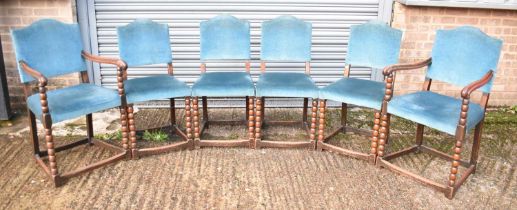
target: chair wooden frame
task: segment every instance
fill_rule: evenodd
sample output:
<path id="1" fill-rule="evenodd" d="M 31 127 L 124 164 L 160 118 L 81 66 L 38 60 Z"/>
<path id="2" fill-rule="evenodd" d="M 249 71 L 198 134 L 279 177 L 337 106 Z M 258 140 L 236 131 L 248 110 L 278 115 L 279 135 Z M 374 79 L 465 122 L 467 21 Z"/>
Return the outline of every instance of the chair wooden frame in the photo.
<path id="1" fill-rule="evenodd" d="M 178 142 L 163 146 L 154 147 L 148 148 L 138 148 L 136 134 L 144 132 L 145 130 L 137 130 L 135 125 L 133 104 L 127 104 L 126 107 L 128 115 L 128 125 L 130 132 L 130 146 L 133 159 L 137 159 L 143 156 L 150 155 L 159 154 L 167 152 L 172 151 L 188 148 L 193 149 L 192 133 L 191 112 L 191 97 L 188 95 L 185 99 L 185 112 L 186 132 L 181 130 L 176 122 L 176 112 L 175 99 L 170 97 L 169 101 L 170 119 L 171 125 L 147 129 L 146 130 L 160 130 L 170 126 L 172 131 L 183 139 L 183 141 Z M 174 75 L 174 70 L 172 62 L 167 64 L 168 75 Z M 127 71 L 125 71 L 123 77 L 123 81 L 127 81 Z M 123 94 L 123 101 L 126 101 L 126 96 L 127 95 Z"/>
<path id="2" fill-rule="evenodd" d="M 206 96 L 202 96 L 202 106 L 203 112 L 202 121 L 200 121 L 199 110 L 199 97 L 195 96 L 192 100 L 193 117 L 194 131 L 194 142 L 195 148 L 206 147 L 251 147 L 254 140 L 254 96 L 246 96 L 245 99 L 246 103 L 245 112 L 246 115 L 244 120 L 209 120 L 208 115 L 208 100 Z M 205 129 L 209 129 L 209 125 L 243 125 L 247 125 L 248 129 L 248 139 L 244 140 L 202 140 L 201 137 L 205 130 Z M 202 62 L 200 66 L 201 73 L 205 73 L 207 69 L 206 62 Z M 246 59 L 245 64 L 245 69 L 248 74 L 250 74 L 250 61 Z"/>
<path id="3" fill-rule="evenodd" d="M 384 74 L 386 78 L 386 90 L 381 113 L 381 124 L 380 133 L 377 162 L 378 166 L 386 168 L 397 173 L 414 179 L 424 184 L 432 187 L 444 193 L 447 198 L 452 199 L 457 191 L 470 175 L 475 173 L 480 146 L 480 142 L 484 119 L 481 120 L 475 127 L 471 157 L 469 162 L 461 160 L 462 145 L 465 143 L 467 117 L 471 93 L 488 83 L 493 78 L 493 71 L 491 70 L 479 80 L 472 83 L 464 87 L 461 92 L 462 102 L 461 110 L 459 110 L 460 119 L 456 128 L 454 154 L 450 155 L 429 147 L 422 145 L 423 141 L 423 137 L 424 125 L 418 124 L 417 127 L 415 145 L 389 154 L 385 154 L 385 147 L 387 146 L 389 137 L 389 123 L 390 115 L 387 111 L 387 106 L 393 95 L 393 91 L 395 72 L 420 68 L 427 66 L 432 62 L 430 58 L 424 61 L 411 64 L 394 65 L 384 69 Z M 441 184 L 404 169 L 389 162 L 389 160 L 415 152 L 423 152 L 452 162 L 447 184 Z M 490 93 L 483 93 L 480 104 L 485 114 Z M 426 77 L 423 87 L 423 91 L 429 91 L 432 80 Z M 458 178 L 458 168 L 461 165 L 467 169 Z"/>
<path id="4" fill-rule="evenodd" d="M 349 156 L 355 158 L 365 160 L 374 164 L 376 159 L 377 153 L 377 142 L 379 133 L 380 123 L 380 110 L 375 110 L 375 117 L 373 129 L 370 131 L 365 129 L 361 129 L 347 126 L 347 117 L 348 103 L 342 103 L 341 110 L 340 126 L 336 129 L 326 136 L 324 135 L 325 125 L 326 100 L 320 98 L 319 103 L 319 117 L 320 119 L 318 128 L 318 133 L 317 150 L 319 151 L 326 150 Z M 370 153 L 363 153 L 343 148 L 326 143 L 331 138 L 340 133 L 345 133 L 347 132 L 351 132 L 365 136 L 373 135 L 372 136 Z M 344 77 L 349 78 L 351 65 L 347 64 L 344 69 Z"/>
<path id="5" fill-rule="evenodd" d="M 265 111 L 265 97 L 255 97 L 255 137 L 253 146 L 256 150 L 263 147 L 282 148 L 306 148 L 315 149 L 316 145 L 315 137 L 316 135 L 316 123 L 318 110 L 318 99 L 314 98 L 312 99 L 311 116 L 311 122 L 309 125 L 308 118 L 308 98 L 304 98 L 303 106 L 302 121 L 264 121 Z M 309 136 L 309 141 L 302 142 L 300 141 L 278 141 L 262 140 L 262 136 L 261 131 L 264 125 L 296 125 L 300 123 L 302 127 L 306 132 Z M 310 62 L 305 62 L 305 74 L 310 75 L 311 67 Z M 266 69 L 266 63 L 262 60 L 260 67 L 261 73 L 265 73 Z"/>
<path id="6" fill-rule="evenodd" d="M 35 114 L 28 108 L 28 114 L 30 125 L 30 136 L 33 146 L 33 156 L 38 164 L 42 167 L 45 172 L 51 179 L 56 187 L 63 185 L 68 179 L 90 171 L 105 165 L 121 160 L 125 158 L 129 159 L 131 155 L 128 148 L 128 141 L 127 114 L 123 106 L 120 107 L 122 139 L 122 148 L 101 141 L 94 138 L 92 119 L 92 113 L 86 115 L 87 138 L 57 147 L 55 147 L 52 131 L 52 117 L 49 110 L 47 98 L 47 85 L 48 81 L 46 77 L 37 70 L 32 68 L 24 61 L 19 61 L 20 68 L 28 74 L 37 79 L 41 106 L 42 110 L 42 122 L 45 132 L 46 151 L 40 151 L 38 133 Z M 114 156 L 68 172 L 60 173 L 58 169 L 58 165 L 56 159 L 56 153 L 62 151 L 74 148 L 81 145 L 95 145 L 110 151 L 116 153 Z M 82 54 L 85 59 L 95 62 L 116 65 L 117 67 L 117 75 L 121 75 L 127 66 L 123 61 L 116 59 L 100 57 L 89 54 L 83 51 Z M 24 93 L 27 99 L 32 93 L 32 83 L 28 82 L 24 84 Z M 82 83 L 89 83 L 87 71 L 81 71 L 79 78 Z M 118 90 L 120 97 L 123 93 L 123 83 L 118 79 Z M 43 161 L 48 160 L 48 165 Z"/>

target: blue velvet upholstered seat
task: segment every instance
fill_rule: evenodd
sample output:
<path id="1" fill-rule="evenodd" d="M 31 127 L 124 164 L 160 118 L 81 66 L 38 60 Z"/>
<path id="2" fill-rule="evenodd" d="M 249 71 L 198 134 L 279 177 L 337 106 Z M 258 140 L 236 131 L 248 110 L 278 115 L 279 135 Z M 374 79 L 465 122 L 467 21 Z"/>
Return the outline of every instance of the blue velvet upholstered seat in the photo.
<path id="1" fill-rule="evenodd" d="M 138 19 L 133 22 L 125 26 L 118 27 L 117 30 L 119 45 L 120 57 L 127 63 L 129 71 L 133 67 L 155 64 L 168 64 L 172 63 L 172 53 L 170 47 L 169 32 L 169 28 L 166 24 L 162 24 L 146 19 Z M 131 79 L 125 81 L 125 90 L 128 103 L 133 103 L 153 100 L 182 97 L 191 96 L 191 89 L 183 82 L 170 75 L 158 75 Z"/>
<path id="2" fill-rule="evenodd" d="M 120 98 L 116 90 L 109 89 L 90 84 L 81 84 L 72 86 L 50 91 L 47 92 L 47 97 L 49 110 L 53 123 L 86 115 L 87 114 L 96 112 L 111 108 L 120 106 Z M 37 118 L 41 120 L 42 112 L 40 98 L 39 94 L 33 94 L 27 100 L 28 108 L 34 113 Z"/>
<path id="3" fill-rule="evenodd" d="M 82 71 L 86 71 L 86 64 L 80 53 L 83 49 L 81 35 L 78 24 L 67 24 L 54 20 L 48 19 L 44 19 L 35 22 L 28 27 L 11 31 L 17 60 L 26 62 L 29 66 L 41 73 L 47 78 Z M 73 86 L 67 87 L 55 90 L 47 91 L 47 97 L 49 112 L 53 123 L 82 116 L 99 111 L 120 106 L 120 99 L 117 91 L 92 84 L 80 84 Z M 42 111 L 39 93 L 27 97 L 27 106 L 35 115 L 40 120 L 42 116 Z M 18 66 L 21 81 L 25 83 L 35 80 L 24 72 L 20 66 Z"/>
<path id="4" fill-rule="evenodd" d="M 368 67 L 380 69 L 398 62 L 399 53 L 402 34 L 401 30 L 393 29 L 383 22 L 377 21 L 371 21 L 364 24 L 352 26 L 349 42 L 346 64 L 351 65 Z M 376 109 L 380 110 L 384 94 L 384 83 L 378 81 L 364 80 L 352 78 L 343 78 L 325 87 L 320 90 L 320 98 Z"/>
<path id="5" fill-rule="evenodd" d="M 192 92 L 193 97 L 194 96 L 225 97 L 254 96 L 255 90 L 250 74 L 246 72 L 207 72 L 202 74 L 198 81 L 194 84 Z"/>
<path id="6" fill-rule="evenodd" d="M 261 75 L 260 76 L 256 86 L 257 92 L 257 97 L 293 97 L 314 98 L 318 98 L 318 89 L 311 77 L 303 73 L 266 72 Z"/>
<path id="7" fill-rule="evenodd" d="M 200 57 L 203 62 L 209 61 L 234 60 L 250 60 L 250 26 L 248 21 L 238 19 L 229 15 L 219 15 L 209 20 L 201 22 L 200 27 L 200 35 L 201 39 L 200 48 Z M 255 90 L 251 76 L 249 72 L 242 71 L 232 72 L 213 72 L 207 71 L 201 75 L 192 88 L 192 96 L 199 96 L 224 97 L 235 97 L 254 96 Z"/>
<path id="8" fill-rule="evenodd" d="M 389 113 L 406 118 L 423 125 L 454 135 L 456 131 L 456 127 L 459 121 L 462 102 L 460 99 L 428 91 L 420 91 L 414 93 L 402 95 L 403 96 L 394 97 L 389 103 Z M 484 111 L 481 106 L 475 103 L 470 103 L 469 106 L 467 121 L 467 130 L 469 130 L 482 120 L 484 116 Z"/>
<path id="9" fill-rule="evenodd" d="M 310 62 L 311 58 L 312 30 L 312 24 L 291 16 L 281 16 L 272 20 L 263 22 L 262 27 L 261 56 L 261 60 L 265 62 L 269 61 L 273 62 L 277 61 L 284 62 Z M 291 97 L 318 98 L 318 88 L 315 83 L 309 75 L 301 73 L 285 72 L 275 72 L 273 73 L 268 72 L 261 74 L 256 85 L 256 97 Z"/>
<path id="10" fill-rule="evenodd" d="M 159 75 L 157 76 L 152 76 L 132 79 L 125 81 L 125 86 L 127 101 L 129 103 L 133 103 L 159 99 L 172 98 L 190 96 L 191 92 L 190 87 L 183 82 L 179 80 L 172 76 L 166 75 Z"/>
<path id="11" fill-rule="evenodd" d="M 326 99 L 339 102 L 351 104 L 375 109 L 380 110 L 382 102 L 385 92 L 384 86 L 385 84 L 381 82 L 354 78 L 343 78 L 321 89 L 319 97 L 322 99 Z"/>
<path id="12" fill-rule="evenodd" d="M 475 81 L 480 79 L 490 70 L 496 71 L 498 61 L 501 49 L 502 41 L 488 36 L 476 28 L 468 26 L 464 26 L 449 30 L 438 30 L 436 36 L 434 46 L 432 52 L 432 63 L 429 67 L 426 77 L 434 80 L 438 80 L 454 84 L 460 86 L 465 86 Z M 395 97 L 388 103 L 388 112 L 404 118 L 453 135 L 455 134 L 460 114 L 461 99 L 454 98 L 427 91 L 414 93 Z M 484 116 L 484 110 L 477 104 L 470 101 L 467 118 L 467 132 L 481 121 Z M 479 90 L 489 94 L 492 81 L 491 81 Z"/>

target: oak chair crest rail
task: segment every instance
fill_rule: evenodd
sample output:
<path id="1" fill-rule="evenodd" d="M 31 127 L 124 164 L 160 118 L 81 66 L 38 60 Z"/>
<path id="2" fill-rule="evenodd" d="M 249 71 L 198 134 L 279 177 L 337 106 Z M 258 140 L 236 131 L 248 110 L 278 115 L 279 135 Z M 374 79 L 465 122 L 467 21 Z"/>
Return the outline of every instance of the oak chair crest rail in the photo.
<path id="1" fill-rule="evenodd" d="M 51 179 L 55 186 L 60 186 L 70 178 L 113 162 L 126 158 L 130 158 L 130 153 L 128 149 L 128 130 L 126 126 L 122 126 L 122 147 L 116 146 L 94 139 L 92 120 L 92 113 L 111 108 L 120 107 L 121 124 L 126 125 L 127 115 L 120 102 L 120 98 L 123 93 L 123 86 L 117 91 L 89 84 L 86 68 L 86 60 L 115 65 L 119 74 L 125 70 L 126 66 L 123 61 L 116 59 L 103 58 L 82 52 L 81 35 L 77 24 L 68 24 L 48 19 L 42 19 L 24 28 L 16 29 L 11 31 L 21 81 L 24 85 L 24 92 L 27 99 L 27 104 L 30 126 L 30 136 L 33 146 L 33 157 Z M 58 164 L 56 156 L 58 152 L 76 147 L 83 144 L 99 146 L 116 153 L 114 156 L 68 172 L 61 172 L 58 168 Z M 87 138 L 60 146 L 56 146 L 52 132 L 52 124 L 65 120 L 74 118 L 86 115 Z M 47 78 L 75 72 L 79 72 L 81 84 L 48 91 L 46 87 L 48 82 Z M 45 134 L 46 151 L 40 150 L 36 118 L 42 122 Z M 38 93 L 33 95 L 31 82 L 36 80 L 38 84 Z"/>
<path id="2" fill-rule="evenodd" d="M 316 141 L 317 109 L 318 88 L 310 76 L 310 71 L 312 28 L 312 24 L 296 18 L 292 16 L 281 16 L 272 20 L 263 22 L 262 26 L 261 49 L 260 57 L 261 61 L 261 74 L 256 84 L 256 95 L 255 132 L 255 148 L 268 147 L 296 147 L 315 148 Z M 292 121 L 265 121 L 265 97 L 304 98 L 302 118 L 302 122 Z M 309 141 L 272 141 L 262 140 L 262 130 L 265 125 L 301 125 L 306 131 L 309 137 Z M 281 72 L 266 72 L 266 62 L 301 62 L 305 63 L 305 73 Z M 309 97 L 312 101 L 311 114 L 311 123 L 307 118 Z"/>
<path id="3" fill-rule="evenodd" d="M 345 68 L 343 78 L 319 90 L 319 94 L 320 102 L 319 107 L 321 120 L 317 145 L 318 150 L 327 150 L 343 154 L 357 158 L 367 160 L 374 164 L 377 156 L 377 147 L 379 139 L 380 117 L 380 112 L 385 91 L 383 82 L 364 80 L 353 78 L 349 78 L 351 65 L 365 66 L 372 68 L 383 69 L 384 67 L 398 63 L 402 32 L 389 26 L 385 23 L 380 21 L 371 21 L 363 24 L 351 26 L 351 29 Z M 326 143 L 331 138 L 337 134 L 349 132 L 350 131 L 367 136 L 372 135 L 370 146 L 370 151 L 366 153 L 343 148 Z M 364 107 L 375 109 L 373 131 L 370 131 L 351 127 L 347 125 L 347 110 L 348 104 L 352 104 Z M 337 129 L 326 136 L 324 135 L 326 103 L 327 100 L 337 101 L 342 103 L 341 112 L 341 124 Z"/>
<path id="4" fill-rule="evenodd" d="M 154 64 L 167 64 L 167 74 L 128 79 L 127 71 L 122 75 L 118 76 L 119 84 L 121 79 L 124 84 L 124 90 L 121 99 L 128 114 L 127 126 L 129 127 L 132 156 L 135 159 L 143 155 L 156 154 L 174 150 L 193 147 L 190 103 L 191 89 L 183 82 L 174 77 L 172 54 L 170 47 L 169 32 L 169 28 L 167 24 L 162 24 L 146 19 L 137 19 L 128 25 L 117 27 L 117 33 L 119 44 L 119 50 L 121 59 L 127 62 L 128 68 Z M 169 99 L 170 121 L 170 127 L 172 132 L 180 136 L 184 140 L 179 142 L 173 143 L 168 145 L 148 148 L 139 148 L 137 141 L 136 133 L 141 131 L 137 131 L 133 111 L 133 103 L 155 100 L 159 99 Z M 186 131 L 184 132 L 178 125 L 176 121 L 176 115 L 175 98 L 185 98 L 185 117 Z M 152 128 L 148 130 L 159 130 L 164 128 Z"/>
<path id="5" fill-rule="evenodd" d="M 200 22 L 200 56 L 201 62 L 200 69 L 201 73 L 200 78 L 196 81 L 192 87 L 192 99 L 194 134 L 194 143 L 197 148 L 209 146 L 236 147 L 250 147 L 254 139 L 254 103 L 255 89 L 250 72 L 250 25 L 248 21 L 244 20 L 240 20 L 233 16 L 229 15 L 219 15 L 206 21 Z M 215 98 L 219 97 L 230 98 L 245 98 L 246 102 L 245 113 L 245 118 L 242 120 L 209 120 L 208 109 L 208 97 Z M 248 132 L 248 138 L 239 140 L 213 140 L 203 139 L 203 132 L 211 126 L 216 124 L 223 125 L 245 125 Z M 207 62 L 223 62 L 225 61 L 236 61 L 244 63 L 244 71 L 213 71 L 207 70 Z M 199 115 L 199 97 L 203 98 L 202 99 L 203 112 L 202 119 Z"/>
<path id="6" fill-rule="evenodd" d="M 377 162 L 379 166 L 387 168 L 393 171 L 410 177 L 424 184 L 442 191 L 448 199 L 452 199 L 459 188 L 471 174 L 475 173 L 479 151 L 483 123 L 492 83 L 500 54 L 502 41 L 488 36 L 475 27 L 464 26 L 449 30 L 438 30 L 436 36 L 431 58 L 414 64 L 396 65 L 388 67 L 384 70 L 386 87 L 381 114 L 381 123 Z M 388 160 L 419 151 L 451 161 L 451 167 L 445 185 L 416 174 L 393 164 Z M 391 114 L 416 122 L 417 126 L 415 145 L 399 151 L 390 153 L 386 152 L 389 140 L 389 120 Z M 397 71 L 416 69 L 423 67 L 428 67 L 422 91 L 393 97 L 394 76 Z M 424 125 L 455 136 L 456 141 L 453 150 L 453 156 L 429 147 L 423 144 Z M 461 90 L 461 99 L 451 97 L 435 93 L 430 91 L 431 84 L 433 79 L 465 87 Z M 466 133 L 474 128 L 473 144 L 470 161 L 465 161 L 461 159 L 462 148 L 465 142 Z M 483 91 L 480 103 L 470 102 L 470 94 L 476 90 Z M 460 165 L 467 168 L 462 174 L 458 173 Z"/>

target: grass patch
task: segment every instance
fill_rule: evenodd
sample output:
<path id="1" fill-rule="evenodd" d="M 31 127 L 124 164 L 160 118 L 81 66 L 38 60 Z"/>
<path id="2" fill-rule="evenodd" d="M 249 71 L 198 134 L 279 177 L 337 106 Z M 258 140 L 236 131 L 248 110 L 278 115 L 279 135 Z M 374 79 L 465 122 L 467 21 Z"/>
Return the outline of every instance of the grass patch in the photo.
<path id="1" fill-rule="evenodd" d="M 120 140 L 122 139 L 122 135 L 121 131 L 117 131 L 112 133 L 99 134 L 95 134 L 94 137 L 95 139 L 104 140 Z"/>
<path id="2" fill-rule="evenodd" d="M 156 131 L 150 131 L 146 130 L 143 134 L 142 139 L 155 142 L 164 142 L 168 140 L 169 138 L 168 134 L 163 131 L 160 130 Z"/>

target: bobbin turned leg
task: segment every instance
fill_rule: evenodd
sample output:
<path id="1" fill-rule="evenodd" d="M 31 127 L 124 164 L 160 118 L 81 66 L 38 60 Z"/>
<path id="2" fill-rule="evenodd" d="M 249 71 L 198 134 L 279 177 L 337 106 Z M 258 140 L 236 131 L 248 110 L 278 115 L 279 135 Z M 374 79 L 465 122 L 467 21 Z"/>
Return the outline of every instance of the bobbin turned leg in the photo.
<path id="1" fill-rule="evenodd" d="M 254 103 L 254 97 L 247 97 L 247 103 L 248 109 L 247 107 L 248 113 L 247 112 L 248 128 L 248 134 L 250 143 L 249 147 L 252 148 L 254 148 L 255 140 L 255 122 Z"/>
<path id="2" fill-rule="evenodd" d="M 373 162 L 375 163 L 378 151 L 377 152 L 379 142 L 380 130 L 380 121 L 381 113 L 377 111 L 374 114 L 374 123 L 372 131 L 372 135 L 371 146 L 370 155 L 373 156 Z"/>
<path id="3" fill-rule="evenodd" d="M 132 157 L 133 159 L 137 159 L 139 158 L 138 153 L 137 144 L 136 129 L 134 117 L 134 110 L 133 105 L 128 105 L 127 110 L 127 114 L 129 131 L 130 145 Z"/>
<path id="4" fill-rule="evenodd" d="M 445 196 L 450 199 L 453 198 L 456 191 L 459 186 L 456 186 L 456 182 L 458 178 L 458 167 L 460 166 L 461 154 L 466 131 L 466 126 L 469 101 L 468 99 L 462 99 L 462 105 L 461 109 L 459 122 L 456 131 L 456 141 L 454 149 L 453 159 L 449 176 L 449 180 L 448 185 L 449 192 L 447 192 Z"/>
<path id="5" fill-rule="evenodd" d="M 194 144 L 192 132 L 192 122 L 191 111 L 192 113 L 191 106 L 191 101 L 190 97 L 185 97 L 185 120 L 187 140 L 191 142 L 190 149 L 194 149 Z"/>
<path id="6" fill-rule="evenodd" d="M 320 100 L 319 103 L 319 111 L 318 134 L 318 140 L 317 145 L 318 143 L 317 149 L 322 152 L 322 146 L 325 136 L 324 137 L 325 122 L 326 102 L 326 100 Z M 312 113 L 311 132 L 311 136 L 312 138 L 315 131 L 316 125 L 315 127 L 316 122 L 317 110 L 316 105 L 317 107 L 317 101 L 316 103 L 314 99 L 313 102 Z"/>
<path id="7" fill-rule="evenodd" d="M 200 148 L 200 125 L 199 112 L 198 101 L 198 97 L 194 97 L 192 102 L 193 104 L 193 115 L 194 133 L 194 144 L 196 149 Z"/>
<path id="8" fill-rule="evenodd" d="M 261 97 L 256 97 L 255 99 L 256 103 L 256 107 L 255 124 L 255 143 L 254 147 L 255 149 L 259 149 L 261 147 L 260 142 L 261 144 L 261 133 L 263 112 L 262 99 Z"/>
<path id="9" fill-rule="evenodd" d="M 389 122 L 390 114 L 384 113 L 381 114 L 381 119 L 379 133 L 379 140 L 377 150 L 377 154 L 381 159 L 384 155 L 385 153 L 385 149 L 386 143 L 387 145 L 389 130 L 388 132 L 389 127 L 388 126 Z"/>
<path id="10" fill-rule="evenodd" d="M 128 139 L 129 134 L 127 133 L 129 132 L 128 125 L 128 119 L 127 112 L 126 108 L 122 107 L 119 107 L 120 111 L 121 129 L 122 138 L 121 140 L 122 146 L 125 151 L 129 150 Z M 130 155 L 128 152 L 128 157 L 126 158 L 130 158 L 131 153 Z"/>

